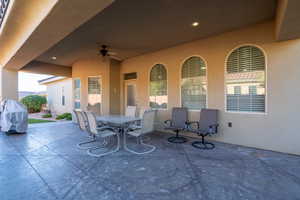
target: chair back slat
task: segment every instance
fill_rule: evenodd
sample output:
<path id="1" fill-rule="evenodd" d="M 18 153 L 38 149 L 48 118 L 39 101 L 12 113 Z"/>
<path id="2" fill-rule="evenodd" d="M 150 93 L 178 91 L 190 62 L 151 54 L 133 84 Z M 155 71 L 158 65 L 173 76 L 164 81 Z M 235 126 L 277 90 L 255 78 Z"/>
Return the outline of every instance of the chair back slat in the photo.
<path id="1" fill-rule="evenodd" d="M 89 130 L 91 134 L 97 134 L 98 130 L 97 132 L 97 121 L 94 113 L 92 112 L 88 112 L 90 111 L 86 112 L 85 113 L 85 114 L 87 118 L 89 126 Z"/>
<path id="2" fill-rule="evenodd" d="M 125 116 L 131 117 L 135 117 L 136 115 L 136 106 L 127 106 L 125 112 Z"/>
<path id="3" fill-rule="evenodd" d="M 178 128 L 184 128 L 186 127 L 186 123 L 188 120 L 188 109 L 183 107 L 174 107 L 172 110 L 172 125 L 170 126 Z"/>
<path id="4" fill-rule="evenodd" d="M 207 131 L 209 130 L 209 126 L 214 125 L 216 125 L 218 122 L 218 110 L 214 109 L 202 109 L 200 113 L 200 118 L 199 125 L 201 130 Z M 217 130 L 213 130 L 214 132 Z"/>
<path id="5" fill-rule="evenodd" d="M 78 120 L 78 123 L 81 130 L 86 131 L 87 129 L 86 123 L 86 119 L 84 113 L 81 111 L 76 111 Z"/>
<path id="6" fill-rule="evenodd" d="M 142 134 L 153 132 L 154 130 L 155 113 L 156 112 L 152 110 L 148 110 L 144 112 L 141 125 L 142 125 L 142 126 L 141 130 Z"/>
<path id="7" fill-rule="evenodd" d="M 143 118 L 144 113 L 148 110 L 150 109 L 146 107 L 140 107 L 139 109 L 139 113 L 138 117 Z"/>

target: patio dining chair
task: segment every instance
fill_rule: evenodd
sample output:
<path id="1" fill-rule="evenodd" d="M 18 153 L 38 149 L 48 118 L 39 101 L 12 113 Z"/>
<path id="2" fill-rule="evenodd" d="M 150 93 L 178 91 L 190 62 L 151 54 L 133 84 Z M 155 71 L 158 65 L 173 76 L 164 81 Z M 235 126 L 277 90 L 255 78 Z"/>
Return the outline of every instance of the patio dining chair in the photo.
<path id="1" fill-rule="evenodd" d="M 124 148 L 128 151 L 135 154 L 142 155 L 140 154 L 145 154 L 153 152 L 156 148 L 155 146 L 148 144 L 147 144 L 143 142 L 143 138 L 145 135 L 150 133 L 154 131 L 154 126 L 155 112 L 151 110 L 148 110 L 144 112 L 141 122 L 141 127 L 140 129 L 130 130 L 126 131 L 124 137 Z M 138 152 L 133 150 L 128 147 L 126 140 L 126 135 L 129 135 L 137 138 L 137 143 L 145 147 L 149 147 L 150 149 L 146 151 L 142 152 Z"/>
<path id="2" fill-rule="evenodd" d="M 83 111 L 74 111 L 74 112 L 76 116 L 79 127 L 83 132 L 87 133 L 89 138 L 93 138 L 87 141 L 83 142 L 82 142 L 78 144 L 77 145 L 78 148 L 81 149 L 85 150 L 93 147 L 87 146 L 89 147 L 84 147 L 84 145 L 85 145 L 96 142 L 96 138 L 91 135 L 89 131 L 89 128 L 86 115 L 85 114 Z"/>
<path id="3" fill-rule="evenodd" d="M 141 129 L 142 128 L 141 123 L 141 121 L 136 121 L 135 123 L 130 125 L 129 128 L 131 130 Z M 141 120 L 142 119 L 145 112 L 149 110 L 149 109 L 145 107 L 141 107 L 140 109 L 139 107 L 138 116 Z"/>
<path id="4" fill-rule="evenodd" d="M 97 125 L 97 121 L 95 115 L 91 112 L 86 112 L 87 120 L 88 118 L 89 127 L 91 134 L 96 138 L 97 136 L 103 138 L 104 140 L 103 144 L 97 148 L 91 148 L 87 150 L 88 155 L 95 157 L 101 157 L 119 151 L 120 147 L 120 138 L 118 130 L 111 127 L 106 126 L 102 127 L 98 127 Z M 115 149 L 102 153 L 97 154 L 93 152 L 98 149 L 103 148 L 108 144 L 107 142 L 107 138 L 110 138 L 114 136 L 116 136 L 117 140 L 117 145 Z"/>
<path id="5" fill-rule="evenodd" d="M 176 136 L 170 137 L 168 139 L 169 142 L 174 143 L 183 143 L 187 142 L 187 139 L 185 137 L 179 136 L 179 132 L 185 130 L 187 126 L 188 118 L 188 109 L 183 107 L 174 107 L 172 110 L 172 118 L 171 120 L 167 120 L 164 122 L 165 126 L 165 129 L 168 130 L 174 131 L 176 134 Z"/>
<path id="6" fill-rule="evenodd" d="M 125 116 L 132 117 L 136 117 L 136 108 L 137 110 L 136 106 L 127 106 L 125 112 Z"/>
<path id="7" fill-rule="evenodd" d="M 211 136 L 212 134 L 216 134 L 218 131 L 218 110 L 214 109 L 202 109 L 200 113 L 200 120 L 195 122 L 189 122 L 188 130 L 191 132 L 198 134 L 198 136 L 201 136 L 201 141 L 196 141 L 191 144 L 196 148 L 203 149 L 207 150 L 215 148 L 215 144 L 205 141 L 205 137 L 207 136 Z M 197 125 L 195 129 L 193 126 L 193 124 Z"/>

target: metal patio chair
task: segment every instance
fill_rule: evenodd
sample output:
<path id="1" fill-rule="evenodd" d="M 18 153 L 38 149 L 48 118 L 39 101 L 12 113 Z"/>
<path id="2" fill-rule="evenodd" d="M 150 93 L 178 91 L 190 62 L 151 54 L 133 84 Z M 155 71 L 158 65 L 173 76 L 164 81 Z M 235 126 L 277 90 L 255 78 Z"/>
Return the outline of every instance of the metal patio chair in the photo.
<path id="1" fill-rule="evenodd" d="M 200 113 L 200 120 L 195 122 L 189 122 L 188 130 L 191 132 L 198 134 L 198 136 L 201 136 L 201 141 L 196 141 L 191 144 L 196 148 L 203 149 L 207 150 L 215 148 L 215 144 L 205 141 L 205 137 L 207 136 L 211 136 L 212 134 L 216 134 L 218 131 L 218 110 L 214 109 L 202 109 Z M 195 129 L 192 124 L 196 124 L 197 126 Z"/>
<path id="2" fill-rule="evenodd" d="M 144 112 L 141 122 L 141 127 L 140 129 L 130 130 L 126 131 L 124 137 L 124 146 L 125 150 L 129 151 L 129 152 L 140 155 L 149 153 L 153 152 L 156 148 L 155 146 L 148 144 L 144 143 L 142 137 L 154 131 L 154 124 L 155 116 L 155 112 L 151 110 L 148 110 Z M 150 149 L 146 151 L 142 152 L 138 152 L 131 149 L 127 146 L 126 137 L 127 134 L 131 136 L 136 137 L 137 139 L 138 144 L 143 145 L 141 146 L 149 147 Z"/>
<path id="3" fill-rule="evenodd" d="M 141 123 L 141 121 L 139 121 L 135 122 L 136 123 L 130 125 L 129 128 L 131 130 L 135 130 L 140 129 L 142 128 Z M 138 117 L 142 119 L 145 112 L 149 110 L 148 108 L 144 107 L 140 108 L 139 107 Z"/>
<path id="4" fill-rule="evenodd" d="M 168 130 L 174 131 L 176 134 L 176 136 L 169 137 L 168 140 L 169 142 L 174 143 L 183 143 L 187 142 L 187 139 L 185 137 L 179 136 L 179 132 L 185 130 L 187 126 L 188 118 L 188 110 L 187 108 L 179 107 L 174 107 L 172 110 L 172 118 L 171 120 L 167 120 L 164 122 L 165 126 L 165 129 Z"/>
<path id="5" fill-rule="evenodd" d="M 136 106 L 127 106 L 125 112 L 125 116 L 132 117 L 136 117 L 136 108 L 137 110 Z"/>
<path id="6" fill-rule="evenodd" d="M 82 150 L 86 150 L 91 148 L 95 148 L 95 146 L 85 146 L 85 145 L 97 142 L 96 137 L 95 135 L 91 133 L 87 117 L 86 113 L 82 111 L 74 111 L 75 114 L 78 122 L 79 128 L 84 132 L 88 133 L 88 138 L 92 138 L 90 140 L 82 142 L 78 144 L 77 145 L 78 148 Z M 105 126 L 100 126 L 103 127 Z"/>
<path id="7" fill-rule="evenodd" d="M 98 127 L 97 125 L 97 121 L 95 115 L 91 112 L 85 112 L 88 120 L 89 126 L 90 131 L 92 135 L 96 138 L 97 136 L 103 138 L 104 140 L 103 144 L 100 146 L 96 148 L 91 148 L 87 150 L 88 155 L 95 157 L 99 157 L 103 156 L 119 151 L 120 147 L 120 138 L 118 130 L 111 127 L 106 126 L 102 127 Z M 105 139 L 110 138 L 114 136 L 118 137 L 117 138 L 117 147 L 113 150 L 98 154 L 93 152 L 94 151 L 98 149 L 103 148 L 107 145 L 107 140 Z"/>

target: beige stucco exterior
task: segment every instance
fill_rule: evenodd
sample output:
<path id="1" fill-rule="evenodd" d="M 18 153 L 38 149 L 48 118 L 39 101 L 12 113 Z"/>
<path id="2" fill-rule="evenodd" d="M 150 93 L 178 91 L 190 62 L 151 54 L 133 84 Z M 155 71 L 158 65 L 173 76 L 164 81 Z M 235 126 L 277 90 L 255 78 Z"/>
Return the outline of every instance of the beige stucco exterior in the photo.
<path id="1" fill-rule="evenodd" d="M 52 114 L 57 115 L 69 112 L 70 113 L 71 113 L 73 108 L 72 89 L 72 80 L 71 78 L 67 78 L 65 79 L 56 81 L 45 84 L 47 87 L 47 97 L 48 107 L 50 110 Z M 62 98 L 63 94 L 65 97 L 65 105 L 62 104 Z"/>
<path id="2" fill-rule="evenodd" d="M 121 74 L 131 72 L 138 72 L 137 87 L 138 106 L 148 106 L 149 102 L 148 92 L 149 84 L 149 73 L 151 68 L 154 64 L 161 63 L 166 66 L 168 73 L 168 110 L 159 110 L 157 118 L 158 128 L 161 129 L 163 120 L 170 118 L 170 108 L 177 106 L 181 106 L 180 99 L 180 78 L 181 66 L 185 59 L 191 56 L 197 55 L 202 57 L 206 61 L 208 70 L 208 108 L 215 108 L 220 110 L 220 128 L 219 135 L 214 138 L 219 141 L 236 144 L 290 153 L 300 154 L 300 147 L 298 143 L 300 139 L 299 131 L 297 125 L 300 121 L 299 113 L 300 109 L 298 105 L 300 101 L 300 90 L 298 86 L 300 82 L 299 76 L 300 72 L 300 40 L 294 40 L 283 42 L 276 42 L 274 34 L 274 23 L 265 23 L 237 31 L 231 32 L 201 40 L 188 43 L 126 60 L 122 63 Z M 225 112 L 225 99 L 224 78 L 225 60 L 230 51 L 243 44 L 253 44 L 264 50 L 267 61 L 267 112 L 264 114 L 233 113 Z M 199 112 L 194 111 L 190 113 L 190 120 L 195 120 L 199 119 Z M 229 128 L 227 123 L 232 121 L 233 127 Z M 122 101 L 124 100 L 122 92 Z"/>
<path id="3" fill-rule="evenodd" d="M 300 107 L 296 105 L 300 102 L 300 90 L 298 86 L 300 82 L 299 76 L 300 72 L 300 40 L 292 40 L 284 42 L 276 42 L 274 32 L 274 24 L 270 22 L 208 38 L 192 42 L 125 60 L 121 63 L 120 84 L 120 91 L 121 113 L 124 109 L 124 84 L 123 77 L 124 73 L 137 72 L 138 76 L 136 81 L 137 85 L 137 101 L 139 107 L 147 107 L 149 104 L 149 74 L 152 66 L 158 63 L 162 63 L 166 66 L 168 74 L 168 109 L 157 111 L 157 128 L 162 131 L 162 122 L 170 117 L 171 108 L 177 106 L 181 106 L 180 97 L 180 78 L 181 66 L 184 60 L 192 56 L 199 56 L 203 58 L 207 64 L 208 72 L 208 108 L 215 108 L 220 110 L 220 130 L 218 135 L 214 139 L 219 141 L 236 144 L 296 154 L 300 154 L 300 147 L 298 143 L 300 136 L 296 125 L 300 122 Z M 245 113 L 230 113 L 225 111 L 225 99 L 224 78 L 225 60 L 229 53 L 235 48 L 245 44 L 251 44 L 257 46 L 262 49 L 265 53 L 267 64 L 267 101 L 266 106 L 267 110 L 265 114 Z M 113 83 L 112 78 L 116 79 L 115 74 L 111 76 L 110 69 L 111 65 L 99 59 L 95 60 L 85 60 L 77 61 L 73 66 L 72 78 L 80 78 L 82 82 L 82 92 L 81 99 L 83 109 L 87 104 L 87 76 L 102 76 L 103 103 L 102 107 L 104 115 L 110 113 L 111 106 L 110 103 L 118 104 L 116 99 L 110 96 L 113 91 L 112 87 Z M 190 111 L 190 120 L 199 120 L 199 111 Z M 228 128 L 228 122 L 232 122 L 234 127 Z"/>

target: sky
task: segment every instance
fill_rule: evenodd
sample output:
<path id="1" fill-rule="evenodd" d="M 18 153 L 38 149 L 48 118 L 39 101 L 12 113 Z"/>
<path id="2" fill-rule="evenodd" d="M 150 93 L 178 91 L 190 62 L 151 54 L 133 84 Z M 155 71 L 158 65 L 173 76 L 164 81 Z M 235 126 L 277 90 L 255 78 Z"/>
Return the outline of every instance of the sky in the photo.
<path id="1" fill-rule="evenodd" d="M 35 74 L 29 73 L 19 72 L 19 84 L 18 82 L 19 87 L 18 91 L 24 91 L 35 92 L 46 91 L 46 86 L 40 85 L 39 86 L 38 80 L 44 79 L 50 77 L 50 75 L 45 75 Z"/>

